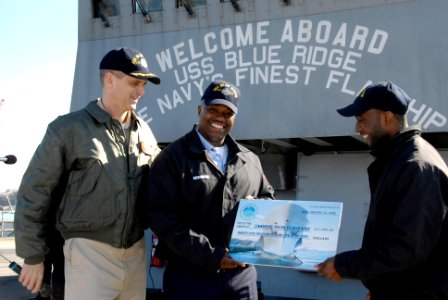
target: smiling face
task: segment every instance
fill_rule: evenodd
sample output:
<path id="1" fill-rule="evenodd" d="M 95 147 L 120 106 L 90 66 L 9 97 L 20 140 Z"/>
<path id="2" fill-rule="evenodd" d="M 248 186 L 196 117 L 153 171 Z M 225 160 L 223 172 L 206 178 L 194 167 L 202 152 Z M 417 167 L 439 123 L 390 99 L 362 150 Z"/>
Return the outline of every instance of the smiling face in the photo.
<path id="1" fill-rule="evenodd" d="M 134 111 L 140 98 L 145 94 L 145 87 L 148 81 L 142 79 L 138 79 L 127 75 L 122 72 L 113 70 L 101 70 L 101 80 L 103 87 L 102 103 L 106 112 L 108 112 L 113 118 L 122 122 L 126 119 L 129 111 Z"/>
<path id="2" fill-rule="evenodd" d="M 355 129 L 364 139 L 368 145 L 374 148 L 388 140 L 393 136 L 399 131 L 398 127 L 398 123 L 391 112 L 386 112 L 376 109 L 371 109 L 357 116 L 356 117 L 356 122 Z"/>
<path id="3" fill-rule="evenodd" d="M 139 79 L 129 76 L 121 72 L 115 71 L 112 72 L 114 81 L 113 88 L 113 92 L 115 96 L 116 102 L 115 104 L 119 107 L 124 111 L 135 110 L 138 102 L 141 97 L 145 94 L 145 87 L 148 81 L 147 80 Z"/>
<path id="4" fill-rule="evenodd" d="M 216 104 L 218 105 L 209 105 L 207 106 L 202 104 L 198 106 L 198 115 L 199 119 L 198 126 L 198 130 L 205 139 L 211 144 L 216 147 L 223 146 L 225 138 L 232 128 L 235 120 L 235 114 L 231 109 L 224 105 Z"/>

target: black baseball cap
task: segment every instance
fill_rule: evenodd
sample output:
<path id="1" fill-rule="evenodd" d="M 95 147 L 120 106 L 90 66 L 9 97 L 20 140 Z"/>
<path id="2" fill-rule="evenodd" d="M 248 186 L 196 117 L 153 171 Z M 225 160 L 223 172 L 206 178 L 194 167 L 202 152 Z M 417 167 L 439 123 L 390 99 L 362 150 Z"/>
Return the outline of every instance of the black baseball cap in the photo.
<path id="1" fill-rule="evenodd" d="M 385 111 L 390 111 L 396 114 L 405 115 L 407 111 L 409 103 L 411 99 L 399 86 L 389 81 L 383 82 L 372 84 L 363 89 L 356 98 L 353 103 L 343 108 L 337 109 L 338 113 L 345 117 L 357 116 L 373 108 Z"/>
<path id="2" fill-rule="evenodd" d="M 238 113 L 238 103 L 240 96 L 240 92 L 238 88 L 232 84 L 228 82 L 221 80 L 216 80 L 211 82 L 204 92 L 204 93 L 201 99 L 207 105 L 219 104 L 224 105 L 228 107 L 236 114 Z"/>
<path id="3" fill-rule="evenodd" d="M 146 79 L 151 82 L 155 84 L 160 84 L 160 78 L 156 75 L 148 70 L 147 62 L 145 58 L 141 52 L 132 48 L 125 47 L 112 50 L 106 54 L 103 58 L 100 63 L 100 70 L 115 70 L 120 71 L 132 77 L 140 79 Z"/>

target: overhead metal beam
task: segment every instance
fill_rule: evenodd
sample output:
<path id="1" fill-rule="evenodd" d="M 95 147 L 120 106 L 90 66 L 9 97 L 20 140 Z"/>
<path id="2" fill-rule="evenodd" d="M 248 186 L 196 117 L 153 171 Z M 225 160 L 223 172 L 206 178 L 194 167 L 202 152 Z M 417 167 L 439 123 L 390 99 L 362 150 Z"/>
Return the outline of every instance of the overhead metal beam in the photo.
<path id="1" fill-rule="evenodd" d="M 236 12 L 240 12 L 242 10 L 241 7 L 237 1 L 239 0 L 220 0 L 220 3 L 230 2 L 233 8 Z"/>
<path id="2" fill-rule="evenodd" d="M 151 18 L 149 14 L 146 10 L 146 9 L 142 3 L 141 0 L 135 0 L 140 9 L 141 12 L 143 16 L 144 20 L 145 23 L 149 23 L 151 22 Z"/>
<path id="3" fill-rule="evenodd" d="M 186 10 L 189 16 L 195 16 L 195 11 L 194 13 L 193 6 L 194 6 L 192 0 L 176 0 L 176 8 L 183 6 Z"/>

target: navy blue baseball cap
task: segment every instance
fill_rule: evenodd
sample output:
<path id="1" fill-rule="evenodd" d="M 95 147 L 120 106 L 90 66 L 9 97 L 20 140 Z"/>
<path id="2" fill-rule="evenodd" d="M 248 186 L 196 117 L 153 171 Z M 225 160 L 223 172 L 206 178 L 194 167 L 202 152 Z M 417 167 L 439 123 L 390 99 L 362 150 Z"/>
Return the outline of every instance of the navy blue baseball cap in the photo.
<path id="1" fill-rule="evenodd" d="M 238 113 L 238 103 L 240 96 L 240 92 L 238 88 L 232 84 L 228 82 L 220 80 L 215 80 L 207 87 L 201 99 L 207 105 L 219 104 L 224 105 L 228 107 L 236 114 Z"/>
<path id="2" fill-rule="evenodd" d="M 141 52 L 135 49 L 131 48 L 124 47 L 112 50 L 106 54 L 103 58 L 100 63 L 100 70 L 115 70 L 120 71 L 132 77 L 140 79 L 145 79 L 155 84 L 160 84 L 160 78 L 156 75 L 148 70 L 147 62 L 145 58 Z"/>
<path id="3" fill-rule="evenodd" d="M 353 103 L 343 108 L 337 109 L 337 112 L 344 117 L 348 117 L 357 116 L 373 108 L 385 111 L 389 111 L 399 115 L 405 115 L 407 111 L 409 103 L 411 99 L 401 88 L 392 82 L 388 81 L 389 82 L 383 82 L 372 84 L 363 89 L 356 98 Z"/>

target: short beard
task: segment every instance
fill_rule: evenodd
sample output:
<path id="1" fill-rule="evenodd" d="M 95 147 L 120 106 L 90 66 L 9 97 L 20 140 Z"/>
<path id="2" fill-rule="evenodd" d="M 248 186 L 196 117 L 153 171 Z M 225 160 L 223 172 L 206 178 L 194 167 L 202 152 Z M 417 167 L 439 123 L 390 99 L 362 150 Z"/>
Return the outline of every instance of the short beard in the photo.
<path id="1" fill-rule="evenodd" d="M 377 138 L 372 139 L 370 146 L 373 149 L 375 149 L 385 144 L 394 137 L 387 134 L 385 134 L 379 137 L 375 137 Z"/>

